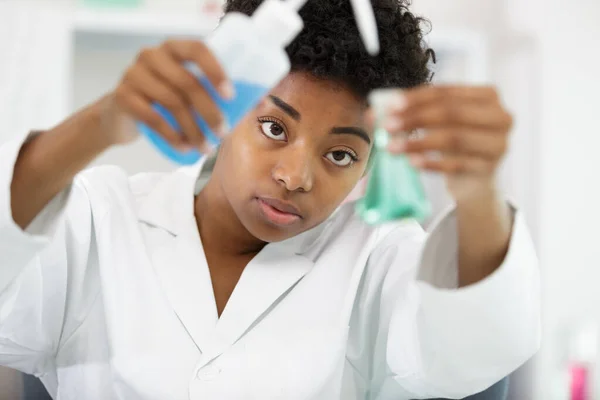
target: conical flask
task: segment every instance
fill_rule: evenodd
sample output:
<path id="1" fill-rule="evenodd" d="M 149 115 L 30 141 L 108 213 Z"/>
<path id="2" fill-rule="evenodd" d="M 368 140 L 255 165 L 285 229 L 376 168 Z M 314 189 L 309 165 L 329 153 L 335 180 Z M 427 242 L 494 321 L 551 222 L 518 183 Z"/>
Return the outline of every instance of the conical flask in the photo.
<path id="1" fill-rule="evenodd" d="M 406 155 L 395 155 L 388 152 L 387 147 L 390 139 L 389 134 L 383 127 L 386 107 L 392 93 L 390 89 L 374 91 L 371 97 L 371 103 L 376 116 L 376 126 L 374 142 L 367 186 L 365 195 L 356 204 L 356 211 L 367 224 L 377 224 L 395 220 L 408 218 L 423 221 L 430 215 L 431 208 L 426 196 L 418 171 L 411 165 Z"/>

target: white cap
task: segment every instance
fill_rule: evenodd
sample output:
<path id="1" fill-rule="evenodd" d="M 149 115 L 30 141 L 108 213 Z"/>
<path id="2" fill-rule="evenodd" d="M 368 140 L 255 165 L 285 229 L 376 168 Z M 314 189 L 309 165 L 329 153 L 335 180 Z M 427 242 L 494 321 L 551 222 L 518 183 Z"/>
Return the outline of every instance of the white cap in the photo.
<path id="1" fill-rule="evenodd" d="M 369 95 L 369 104 L 373 109 L 375 113 L 375 117 L 379 119 L 383 117 L 388 108 L 394 105 L 394 103 L 398 104 L 401 100 L 401 95 L 400 97 L 401 90 L 396 88 L 380 88 L 372 91 Z"/>
<path id="2" fill-rule="evenodd" d="M 253 23 L 257 30 L 261 31 L 266 37 L 269 37 L 278 42 L 284 47 L 291 43 L 303 29 L 303 23 L 302 19 L 296 10 L 280 0 L 265 0 L 255 11 L 252 16 Z"/>
<path id="3" fill-rule="evenodd" d="M 373 56 L 377 55 L 380 50 L 380 46 L 377 23 L 371 1 L 369 0 L 351 0 L 355 18 L 364 44 L 368 52 Z"/>

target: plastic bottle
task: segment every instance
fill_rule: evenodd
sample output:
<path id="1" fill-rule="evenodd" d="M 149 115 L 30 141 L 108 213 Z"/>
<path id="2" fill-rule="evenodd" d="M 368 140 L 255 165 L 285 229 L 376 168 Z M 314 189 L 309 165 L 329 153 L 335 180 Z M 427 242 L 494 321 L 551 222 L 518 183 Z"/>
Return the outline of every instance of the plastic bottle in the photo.
<path id="1" fill-rule="evenodd" d="M 284 48 L 302 31 L 303 21 L 297 12 L 307 0 L 290 0 L 283 2 L 279 0 L 265 0 L 250 17 L 240 13 L 229 13 L 224 17 L 216 31 L 205 41 L 235 86 L 235 97 L 230 100 L 222 99 L 195 64 L 188 63 L 185 67 L 198 77 L 222 112 L 229 128 L 233 128 L 241 119 L 257 105 L 259 101 L 290 72 L 290 63 Z M 352 3 L 367 50 L 374 54 L 378 53 L 379 45 L 374 14 L 369 0 L 353 0 Z M 185 165 L 196 163 L 202 155 L 196 150 L 182 152 L 172 147 L 158 134 L 142 123 L 138 123 L 139 132 L 145 136 L 166 156 L 174 162 Z M 218 145 L 219 141 L 202 118 L 196 114 L 196 122 L 208 141 L 214 145 Z M 176 131 L 180 131 L 178 124 L 170 112 L 159 104 L 154 104 L 155 109 Z"/>
<path id="2" fill-rule="evenodd" d="M 363 220 L 370 224 L 377 224 L 399 219 L 410 218 L 422 221 L 429 216 L 431 207 L 428 201 L 418 172 L 412 166 L 405 155 L 393 155 L 386 150 L 389 140 L 389 134 L 383 127 L 385 112 L 391 98 L 398 89 L 380 89 L 372 92 L 370 96 L 370 103 L 375 113 L 375 132 L 374 145 L 371 156 L 371 162 L 366 192 L 362 198 L 356 202 L 356 210 Z"/>

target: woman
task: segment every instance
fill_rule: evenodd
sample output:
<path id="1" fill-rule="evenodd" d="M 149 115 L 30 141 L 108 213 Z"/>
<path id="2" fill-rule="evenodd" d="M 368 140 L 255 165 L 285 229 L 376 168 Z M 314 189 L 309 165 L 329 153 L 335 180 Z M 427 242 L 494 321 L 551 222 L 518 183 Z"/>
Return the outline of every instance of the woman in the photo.
<path id="1" fill-rule="evenodd" d="M 481 391 L 517 368 L 537 350 L 539 331 L 537 263 L 522 217 L 501 198 L 493 177 L 505 151 L 511 120 L 492 88 L 426 86 L 431 52 L 422 45 L 421 21 L 395 0 L 375 0 L 383 53 L 373 60 L 363 50 L 347 0 L 311 0 L 302 13 L 307 28 L 288 49 L 294 70 L 242 123 L 224 137 L 210 181 L 203 188 L 196 184 L 203 163 L 168 174 L 144 174 L 131 178 L 114 166 L 81 171 L 105 149 L 136 139 L 127 127 L 130 120 L 144 121 L 177 147 L 207 147 L 191 116 L 194 108 L 216 129 L 223 120 L 198 83 L 180 66 L 185 59 L 197 63 L 224 96 L 232 96 L 230 84 L 209 52 L 200 41 L 172 41 L 142 52 L 114 91 L 53 129 L 5 144 L 0 151 L 0 302 L 0 363 L 39 376 L 55 399 L 401 399 L 464 396 Z M 375 87 L 410 87 L 389 112 L 388 129 L 396 136 L 389 150 L 411 154 L 415 166 L 444 174 L 458 206 L 427 236 L 414 221 L 402 221 L 377 227 L 367 226 L 354 214 L 352 204 L 338 207 L 365 173 L 374 138 L 368 126 L 366 94 Z M 176 114 L 182 132 L 174 132 L 150 107 L 158 101 Z M 229 0 L 226 11 L 253 12 L 259 0 Z M 426 128 L 428 136 L 405 143 L 401 132 Z M 430 150 L 442 153 L 437 159 L 426 158 Z"/>

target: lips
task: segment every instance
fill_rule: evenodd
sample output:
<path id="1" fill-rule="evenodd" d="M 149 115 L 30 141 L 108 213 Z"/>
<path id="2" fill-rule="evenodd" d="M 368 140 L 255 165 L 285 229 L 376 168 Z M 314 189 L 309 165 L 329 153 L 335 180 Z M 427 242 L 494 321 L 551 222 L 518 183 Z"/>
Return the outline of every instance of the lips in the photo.
<path id="1" fill-rule="evenodd" d="M 300 217 L 302 216 L 298 208 L 293 205 L 293 204 L 271 198 L 265 198 L 263 197 L 258 199 L 270 206 L 279 211 L 283 213 L 294 214 Z"/>
<path id="2" fill-rule="evenodd" d="M 279 200 L 271 198 L 259 197 L 257 199 L 263 216 L 271 223 L 277 225 L 290 225 L 302 219 L 302 216 L 298 208 L 292 204 Z"/>

